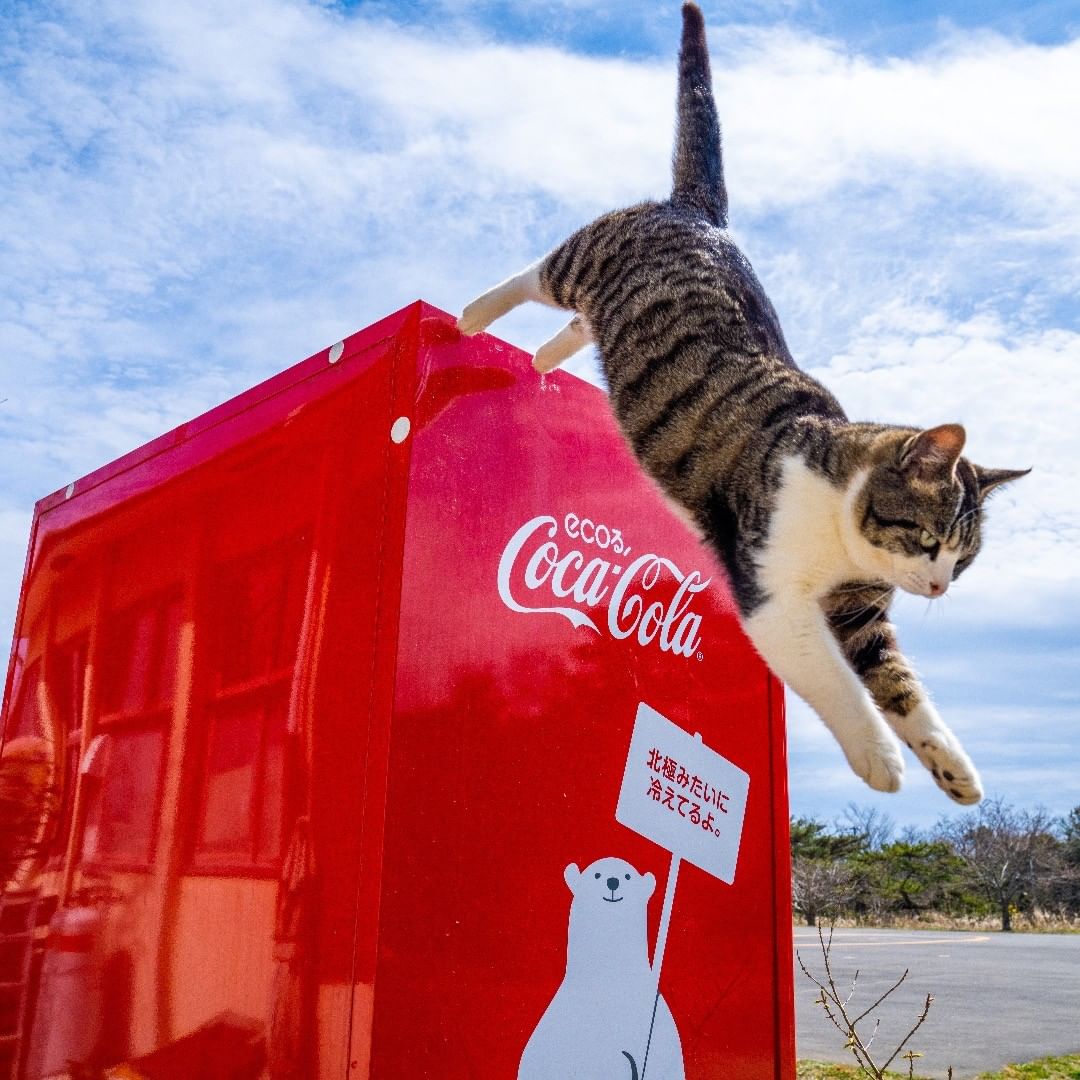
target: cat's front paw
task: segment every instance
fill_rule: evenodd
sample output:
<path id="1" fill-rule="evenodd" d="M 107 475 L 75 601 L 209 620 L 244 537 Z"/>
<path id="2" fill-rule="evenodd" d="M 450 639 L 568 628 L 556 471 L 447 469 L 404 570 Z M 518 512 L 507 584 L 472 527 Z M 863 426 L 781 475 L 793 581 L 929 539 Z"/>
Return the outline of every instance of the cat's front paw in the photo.
<path id="1" fill-rule="evenodd" d="M 845 751 L 848 760 L 854 772 L 872 789 L 883 792 L 892 793 L 900 789 L 904 774 L 904 763 L 899 745 L 895 739 L 877 738 L 866 742 L 850 752 Z"/>
<path id="2" fill-rule="evenodd" d="M 979 802 L 983 796 L 983 789 L 977 770 L 958 740 L 938 714 L 931 703 L 924 701 L 905 717 L 887 716 L 890 722 L 932 776 L 937 784 L 951 799 L 963 805 L 972 805 Z"/>
<path id="3" fill-rule="evenodd" d="M 983 798 L 983 790 L 977 770 L 952 733 L 945 729 L 927 733 L 913 745 L 913 749 L 920 761 L 931 773 L 936 783 L 951 799 L 963 805 L 974 805 Z"/>

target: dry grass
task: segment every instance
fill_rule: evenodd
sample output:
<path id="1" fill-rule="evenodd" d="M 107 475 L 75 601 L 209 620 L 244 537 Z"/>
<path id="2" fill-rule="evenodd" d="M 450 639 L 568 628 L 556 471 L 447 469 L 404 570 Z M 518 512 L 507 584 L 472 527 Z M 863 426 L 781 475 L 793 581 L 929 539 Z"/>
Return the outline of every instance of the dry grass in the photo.
<path id="1" fill-rule="evenodd" d="M 956 917 L 934 912 L 928 912 L 915 916 L 886 916 L 858 919 L 842 916 L 831 922 L 835 927 L 865 929 L 934 930 L 1000 932 L 1001 922 L 998 915 Z M 1080 933 L 1080 917 L 1064 918 L 1043 912 L 1035 912 L 1030 915 L 1019 913 L 1013 916 L 1013 931 L 1039 933 Z M 807 928 L 802 920 L 794 920 L 793 925 L 801 929 Z"/>
<path id="2" fill-rule="evenodd" d="M 796 1072 L 797 1080 L 852 1080 L 858 1078 L 865 1080 L 867 1074 L 861 1069 L 855 1066 L 809 1061 L 798 1061 Z M 886 1076 L 900 1080 L 906 1080 L 906 1074 L 888 1072 Z"/>
<path id="3" fill-rule="evenodd" d="M 1026 1064 L 1010 1065 L 998 1072 L 981 1073 L 976 1080 L 1080 1080 L 1080 1054 L 1048 1058 Z M 854 1066 L 800 1060 L 797 1065 L 796 1075 L 799 1080 L 846 1080 L 865 1079 L 866 1074 Z M 906 1080 L 908 1074 L 891 1072 L 886 1075 L 897 1080 Z M 916 1075 L 915 1080 L 927 1080 Z"/>

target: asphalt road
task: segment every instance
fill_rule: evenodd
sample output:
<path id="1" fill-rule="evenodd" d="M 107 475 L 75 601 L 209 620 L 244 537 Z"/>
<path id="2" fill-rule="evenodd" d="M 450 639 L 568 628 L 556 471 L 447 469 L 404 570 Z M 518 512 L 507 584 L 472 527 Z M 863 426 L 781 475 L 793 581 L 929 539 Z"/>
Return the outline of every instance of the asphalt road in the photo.
<path id="1" fill-rule="evenodd" d="M 838 986 L 846 996 L 857 968 L 859 973 L 851 1005 L 856 1016 L 870 1005 L 908 968 L 909 977 L 878 1011 L 882 1021 L 871 1052 L 880 1064 L 915 1023 L 929 992 L 935 997 L 927 1020 L 910 1044 L 925 1055 L 916 1064 L 917 1074 L 943 1079 L 950 1064 L 957 1080 L 986 1071 L 1048 1055 L 1080 1052 L 1080 935 L 1057 935 L 836 929 L 829 960 Z M 814 1001 L 819 991 L 795 964 L 798 1057 L 850 1063 L 842 1038 Z M 795 946 L 809 970 L 824 981 L 824 965 L 816 930 L 795 928 Z M 865 1020 L 858 1029 L 865 1038 L 874 1030 Z M 906 1072 L 906 1062 L 897 1060 L 891 1068 Z"/>

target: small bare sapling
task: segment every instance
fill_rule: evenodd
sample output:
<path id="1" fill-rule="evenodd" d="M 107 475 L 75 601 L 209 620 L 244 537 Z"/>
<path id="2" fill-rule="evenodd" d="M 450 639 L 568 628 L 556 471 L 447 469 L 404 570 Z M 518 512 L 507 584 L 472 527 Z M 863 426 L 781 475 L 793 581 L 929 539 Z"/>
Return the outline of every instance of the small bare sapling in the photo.
<path id="1" fill-rule="evenodd" d="M 820 990 L 816 1003 L 822 1006 L 827 1017 L 840 1033 L 862 1072 L 873 1080 L 886 1080 L 886 1070 L 898 1057 L 908 1062 L 907 1075 L 910 1080 L 915 1080 L 914 1063 L 922 1054 L 913 1050 L 904 1050 L 927 1018 L 933 999 L 928 993 L 922 1010 L 911 1029 L 890 1053 L 875 1050 L 877 1061 L 871 1052 L 881 1023 L 880 1018 L 873 1015 L 880 1005 L 901 986 L 910 973 L 906 969 L 898 980 L 869 1006 L 856 1015 L 851 1003 L 855 992 L 859 971 L 852 978 L 851 987 L 846 996 L 842 996 L 835 980 L 830 956 L 833 934 L 831 925 L 827 939 L 819 923 L 818 934 L 824 961 L 825 981 L 820 980 L 808 970 L 798 951 L 797 958 L 801 970 Z M 868 1019 L 873 1019 L 873 1029 L 867 1037 L 858 1030 L 858 1025 Z M 947 1076 L 952 1080 L 952 1067 Z"/>

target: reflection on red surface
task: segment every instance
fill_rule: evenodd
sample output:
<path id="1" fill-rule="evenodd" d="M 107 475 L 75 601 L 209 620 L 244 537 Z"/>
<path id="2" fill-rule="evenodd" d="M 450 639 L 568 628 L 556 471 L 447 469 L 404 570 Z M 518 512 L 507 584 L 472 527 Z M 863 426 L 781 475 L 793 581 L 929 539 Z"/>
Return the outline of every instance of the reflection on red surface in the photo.
<path id="1" fill-rule="evenodd" d="M 0 791 L 5 824 L 0 866 L 0 1079 L 90 1074 L 159 1077 L 510 1077 L 566 963 L 566 865 L 615 854 L 664 881 L 666 854 L 614 822 L 614 806 L 637 702 L 645 699 L 751 773 L 751 798 L 736 884 L 729 888 L 692 869 L 682 875 L 663 974 L 665 998 L 682 1025 L 687 1077 L 790 1078 L 792 1053 L 782 720 L 776 688 L 739 631 L 721 575 L 636 472 L 598 392 L 562 374 L 539 380 L 520 353 L 491 338 L 462 341 L 447 317 L 419 303 L 350 338 L 333 364 L 325 351 L 38 504 L 7 686 Z M 630 563 L 612 543 L 616 527 L 631 547 L 713 580 L 693 601 L 701 648 L 672 650 L 664 612 L 679 614 L 674 581 L 629 583 L 613 615 L 580 574 L 590 558 L 610 591 Z M 511 537 L 537 515 L 561 523 L 560 553 L 505 555 Z M 566 535 L 567 515 L 605 525 L 606 532 Z M 389 437 L 399 417 L 412 423 L 407 438 Z"/>

